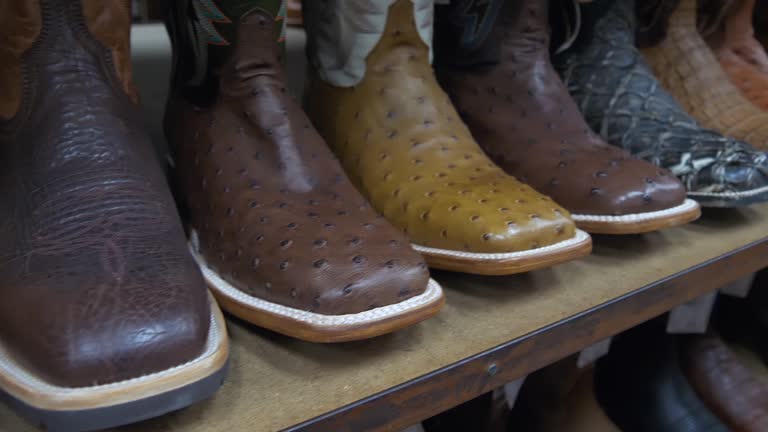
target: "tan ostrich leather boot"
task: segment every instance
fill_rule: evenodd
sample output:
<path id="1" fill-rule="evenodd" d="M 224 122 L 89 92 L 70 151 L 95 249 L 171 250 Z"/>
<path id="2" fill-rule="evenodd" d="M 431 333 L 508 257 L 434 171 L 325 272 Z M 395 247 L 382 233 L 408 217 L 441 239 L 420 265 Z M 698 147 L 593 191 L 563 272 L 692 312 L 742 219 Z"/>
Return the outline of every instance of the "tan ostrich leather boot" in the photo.
<path id="1" fill-rule="evenodd" d="M 310 56 L 314 66 L 306 95 L 308 114 L 339 157 L 353 181 L 379 211 L 406 234 L 433 267 L 482 274 L 509 274 L 548 266 L 590 253 L 590 238 L 576 228 L 567 211 L 545 196 L 505 173 L 487 158 L 457 114 L 447 95 L 439 88 L 430 64 L 430 53 L 432 0 L 404 0 L 377 2 L 365 0 L 339 1 L 305 3 L 305 18 L 311 42 Z M 366 10 L 365 19 L 356 14 Z M 333 29 L 347 29 L 340 33 Z"/>

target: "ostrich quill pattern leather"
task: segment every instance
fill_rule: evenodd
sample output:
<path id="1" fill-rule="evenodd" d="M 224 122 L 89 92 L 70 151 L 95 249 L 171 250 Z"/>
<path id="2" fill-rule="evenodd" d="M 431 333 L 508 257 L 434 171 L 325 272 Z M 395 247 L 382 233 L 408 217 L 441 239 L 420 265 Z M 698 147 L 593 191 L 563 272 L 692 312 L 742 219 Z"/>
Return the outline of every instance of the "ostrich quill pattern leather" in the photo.
<path id="1" fill-rule="evenodd" d="M 112 53 L 126 48 L 131 24 L 126 6 L 117 0 L 108 2 L 57 0 L 29 1 L 1 0 L 0 9 L 13 34 L 30 35 L 35 27 L 41 29 L 33 45 L 18 54 L 24 82 L 18 111 L 12 119 L 0 121 L 0 325 L 0 339 L 26 368 L 53 384 L 66 387 L 80 387 L 117 382 L 164 370 L 187 362 L 202 352 L 208 334 L 210 311 L 206 290 L 197 266 L 189 254 L 173 200 L 149 139 L 145 134 L 137 105 L 132 101 L 129 66 L 116 60 Z M 37 13 L 27 14 L 17 3 L 24 3 Z M 14 65 L 0 62 L 0 71 Z M 87 29 L 99 29 L 95 35 Z"/>
<path id="2" fill-rule="evenodd" d="M 743 142 L 724 137 L 715 132 L 701 128 L 660 85 L 634 45 L 635 20 L 633 0 L 617 0 L 611 3 L 597 1 L 583 7 L 585 15 L 592 16 L 599 10 L 602 14 L 594 20 L 594 28 L 589 38 L 582 38 L 570 49 L 555 57 L 555 63 L 569 90 L 590 126 L 610 143 L 622 147 L 631 154 L 673 171 L 688 189 L 690 196 L 706 206 L 735 206 L 768 199 L 768 156 Z"/>
<path id="3" fill-rule="evenodd" d="M 179 88 L 168 118 L 167 129 L 176 154 L 176 175 L 190 210 L 191 226 L 198 234 L 202 254 L 211 269 L 232 285 L 250 296 L 296 309 L 328 315 L 351 314 L 404 301 L 425 291 L 430 276 L 421 256 L 411 248 L 406 238 L 373 210 L 348 180 L 339 164 L 296 103 L 287 93 L 279 46 L 274 36 L 276 26 L 281 25 L 272 15 L 257 7 L 237 18 L 237 38 L 228 61 L 216 73 L 217 95 L 209 104 L 196 104 L 186 96 L 196 90 Z"/>
<path id="4" fill-rule="evenodd" d="M 667 35 L 660 43 L 643 49 L 643 54 L 660 82 L 674 97 L 690 115 L 706 128 L 711 128 L 727 136 L 742 140 L 762 150 L 768 150 L 768 112 L 764 112 L 748 101 L 731 82 L 723 71 L 714 55 L 699 33 L 696 25 L 697 13 L 697 0 L 681 0 L 669 18 Z"/>
<path id="5" fill-rule="evenodd" d="M 448 97 L 438 86 L 428 59 L 429 49 L 419 36 L 414 19 L 412 3 L 408 0 L 397 0 L 390 9 L 385 34 L 367 59 L 367 75 L 358 85 L 348 88 L 335 87 L 314 76 L 310 78 L 306 94 L 308 111 L 315 124 L 340 158 L 351 178 L 379 211 L 404 232 L 418 245 L 449 250 L 488 253 L 524 251 L 557 243 L 575 237 L 575 228 L 567 212 L 551 200 L 506 174 L 486 157 L 456 113 Z"/>
<path id="6" fill-rule="evenodd" d="M 687 340 L 682 351 L 682 366 L 692 386 L 699 396 L 716 415 L 734 432 L 760 432 L 768 430 L 768 382 L 760 376 L 755 375 L 719 337 L 712 335 L 691 337 Z"/>
<path id="7" fill-rule="evenodd" d="M 575 214 L 596 215 L 623 215 L 657 211 L 681 205 L 686 197 L 685 187 L 667 169 L 660 169 L 648 162 L 633 158 L 624 150 L 608 144 L 591 131 L 550 62 L 548 16 L 549 1 L 545 0 L 506 1 L 486 43 L 476 47 L 477 52 L 490 51 L 489 41 L 499 45 L 498 62 L 485 61 L 472 66 L 466 65 L 462 59 L 482 57 L 466 50 L 442 48 L 441 52 L 453 52 L 460 67 L 452 65 L 453 58 L 440 58 L 437 67 L 439 80 L 450 96 L 474 137 L 490 157 L 508 173 L 546 194 Z M 454 2 L 449 6 L 438 6 L 436 45 L 450 40 L 452 34 L 462 33 L 448 23 L 462 23 L 463 2 Z"/>

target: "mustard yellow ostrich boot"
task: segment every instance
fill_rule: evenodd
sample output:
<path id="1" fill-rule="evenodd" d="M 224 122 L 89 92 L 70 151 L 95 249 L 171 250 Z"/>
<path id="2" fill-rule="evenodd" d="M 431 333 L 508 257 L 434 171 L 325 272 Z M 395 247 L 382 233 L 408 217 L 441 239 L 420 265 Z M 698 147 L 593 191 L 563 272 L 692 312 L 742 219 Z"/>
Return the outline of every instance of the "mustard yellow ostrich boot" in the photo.
<path id="1" fill-rule="evenodd" d="M 686 111 L 704 127 L 717 130 L 721 133 L 747 142 L 763 150 L 768 149 L 768 113 L 764 112 L 743 96 L 730 80 L 713 53 L 709 48 L 697 29 L 697 0 L 680 0 L 679 4 L 673 9 L 669 18 L 667 34 L 659 43 L 643 49 L 643 54 L 666 90 L 670 92 Z"/>
<path id="2" fill-rule="evenodd" d="M 331 0 L 323 2 L 312 1 L 304 3 L 312 69 L 306 91 L 307 112 L 315 125 L 341 160 L 349 176 L 377 210 L 407 234 L 431 267 L 480 274 L 511 274 L 549 266 L 588 254 L 591 249 L 590 236 L 576 229 L 567 211 L 545 196 L 506 174 L 486 157 L 437 83 L 430 63 L 433 0 Z"/>

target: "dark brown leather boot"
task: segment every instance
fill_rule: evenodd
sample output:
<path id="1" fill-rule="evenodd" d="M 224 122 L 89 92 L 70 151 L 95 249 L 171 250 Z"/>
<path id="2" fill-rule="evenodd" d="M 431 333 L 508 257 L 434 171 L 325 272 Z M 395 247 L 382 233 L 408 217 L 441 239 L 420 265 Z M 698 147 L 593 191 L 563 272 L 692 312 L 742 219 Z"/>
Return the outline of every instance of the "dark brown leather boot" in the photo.
<path id="1" fill-rule="evenodd" d="M 174 98 L 167 119 L 167 132 L 175 151 L 177 179 L 189 207 L 193 247 L 208 283 L 225 309 L 251 323 L 309 341 L 330 342 L 367 338 L 398 329 L 433 316 L 444 303 L 440 287 L 430 279 L 426 264 L 405 237 L 372 209 L 347 179 L 341 167 L 294 100 L 287 94 L 279 42 L 284 23 L 279 11 L 285 7 L 281 1 L 259 0 L 246 2 L 219 2 L 216 13 L 232 24 L 214 25 L 210 18 L 214 11 L 205 10 L 207 2 L 178 2 L 171 26 L 176 54 Z M 195 35 L 183 33 L 191 5 L 197 10 L 194 26 L 207 41 L 205 60 L 200 64 Z"/>
<path id="2" fill-rule="evenodd" d="M 700 211 L 696 202 L 686 199 L 685 187 L 668 171 L 632 157 L 624 151 L 608 144 L 590 130 L 550 62 L 549 43 L 548 0 L 491 1 L 459 0 L 448 6 L 438 6 L 436 48 L 438 76 L 477 141 L 496 163 L 507 171 L 553 199 L 570 211 L 577 225 L 588 232 L 618 234 L 647 232 L 689 222 L 699 217 Z"/>
<path id="3" fill-rule="evenodd" d="M 692 336 L 685 339 L 682 352 L 682 367 L 692 387 L 701 399 L 732 431 L 745 432 L 762 432 L 768 430 L 768 379 L 754 371 L 724 341 L 714 334 Z"/>
<path id="4" fill-rule="evenodd" d="M 0 220 L 0 392 L 19 413 L 50 430 L 91 430 L 136 421 L 186 406 L 210 394 L 220 385 L 227 356 L 226 335 L 222 317 L 209 298 L 197 267 L 188 252 L 172 198 L 150 142 L 144 132 L 131 79 L 129 52 L 130 15 L 124 1 L 0 0 Z"/>

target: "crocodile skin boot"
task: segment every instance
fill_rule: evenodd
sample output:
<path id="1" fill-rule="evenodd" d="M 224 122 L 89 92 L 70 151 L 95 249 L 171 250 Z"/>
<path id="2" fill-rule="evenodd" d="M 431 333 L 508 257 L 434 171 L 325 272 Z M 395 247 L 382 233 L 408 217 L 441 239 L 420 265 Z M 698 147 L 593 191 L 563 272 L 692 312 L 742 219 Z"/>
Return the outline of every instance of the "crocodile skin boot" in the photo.
<path id="1" fill-rule="evenodd" d="M 550 62 L 548 16 L 549 0 L 502 1 L 495 0 L 479 20 L 480 26 L 468 25 L 482 8 L 477 0 L 464 0 L 437 7 L 436 53 L 438 77 L 475 138 L 492 159 L 509 173 L 549 196 L 568 209 L 579 227 L 591 233 L 626 234 L 652 231 L 688 222 L 700 216 L 699 204 L 687 198 L 685 188 L 671 173 L 648 162 L 633 158 L 623 150 L 608 144 L 590 130 Z M 486 37 L 472 33 L 477 28 L 489 28 Z"/>
<path id="2" fill-rule="evenodd" d="M 601 359 L 596 365 L 595 388 L 598 400 L 611 420 L 624 432 L 725 432 L 729 430 L 698 396 L 691 386 L 681 368 L 681 361 L 677 339 L 664 334 L 664 329 L 654 322 L 631 330 L 615 340 L 612 344 L 610 353 Z"/>
<path id="3" fill-rule="evenodd" d="M 221 313 L 209 296 L 197 266 L 188 251 L 173 199 L 154 151 L 144 131 L 131 78 L 129 51 L 130 13 L 121 0 L 0 0 L 0 205 L 0 397 L 23 416 L 49 430 L 77 431 L 99 429 L 137 421 L 184 407 L 212 394 L 221 383 L 228 355 L 226 331 Z"/>
<path id="4" fill-rule="evenodd" d="M 476 143 L 436 81 L 429 61 L 433 0 L 344 1 L 333 0 L 326 2 L 305 2 L 305 21 L 312 44 L 309 48 L 310 59 L 314 67 L 307 87 L 306 100 L 310 116 L 341 160 L 353 180 L 379 211 L 407 234 L 432 267 L 480 274 L 510 274 L 548 266 L 590 253 L 591 241 L 585 233 L 576 229 L 567 212 L 551 200 L 509 176 L 490 161 Z"/>
<path id="5" fill-rule="evenodd" d="M 175 154 L 176 178 L 189 210 L 193 252 L 211 289 L 226 310 L 254 324 L 301 339 L 319 342 L 337 342 L 371 337 L 403 328 L 436 314 L 444 302 L 441 288 L 430 279 L 426 264 L 404 236 L 373 210 L 348 180 L 337 161 L 286 89 L 281 46 L 285 5 L 281 0 L 235 1 L 192 1 L 177 2 L 170 28 L 176 54 L 174 88 L 165 126 Z M 206 55 L 194 51 L 203 39 Z M 188 21 L 190 6 L 195 12 L 191 26 Z M 201 30 L 195 35 L 184 32 L 189 28 Z"/>
<path id="6" fill-rule="evenodd" d="M 610 143 L 622 147 L 633 155 L 669 169 L 687 186 L 689 196 L 705 206 L 733 207 L 768 200 L 768 156 L 744 143 L 701 128 L 660 85 L 634 45 L 635 24 L 634 0 L 598 0 L 582 7 L 586 27 L 589 31 L 584 32 L 574 46 L 555 57 L 556 66 L 590 126 Z"/>
<path id="7" fill-rule="evenodd" d="M 755 38 L 752 22 L 755 0 L 737 0 L 733 1 L 719 0 L 708 0 L 701 2 L 699 14 L 699 27 L 707 42 L 714 52 L 724 70 L 730 78 L 733 84 L 753 103 L 764 111 L 768 111 L 768 55 L 763 47 Z"/>
<path id="8" fill-rule="evenodd" d="M 697 29 L 697 0 L 679 0 L 679 4 L 672 10 L 668 20 L 667 35 L 658 43 L 643 49 L 643 54 L 661 83 L 674 97 L 688 113 L 705 127 L 713 129 L 723 134 L 749 143 L 763 150 L 768 150 L 768 113 L 761 110 L 744 97 L 738 89 L 730 81 Z"/>
<path id="9" fill-rule="evenodd" d="M 753 373 L 725 343 L 722 339 L 713 335 L 687 337 L 682 353 L 682 366 L 692 386 L 702 400 L 733 432 L 762 432 L 768 430 L 768 382 L 762 377 Z"/>

